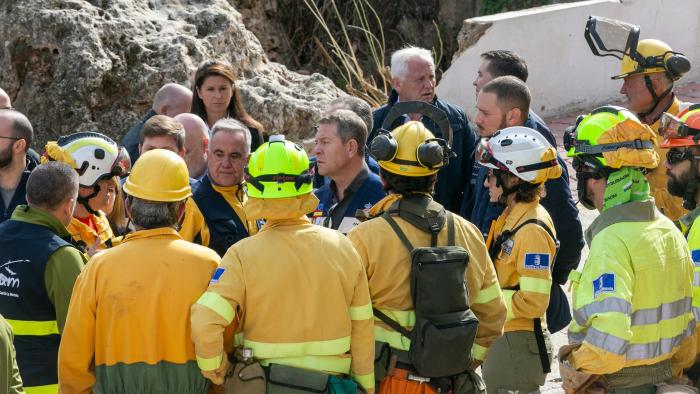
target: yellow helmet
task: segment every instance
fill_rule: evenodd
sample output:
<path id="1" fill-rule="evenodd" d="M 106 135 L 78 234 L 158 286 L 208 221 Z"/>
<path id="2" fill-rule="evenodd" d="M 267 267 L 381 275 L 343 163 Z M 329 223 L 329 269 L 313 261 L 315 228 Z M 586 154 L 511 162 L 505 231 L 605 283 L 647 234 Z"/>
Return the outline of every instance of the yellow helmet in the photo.
<path id="1" fill-rule="evenodd" d="M 123 187 L 125 193 L 134 197 L 145 200 L 161 202 L 176 202 L 184 200 L 191 195 L 188 170 L 185 162 L 180 156 L 168 150 L 160 149 L 155 149 L 142 154 L 134 166 Z"/>
<path id="2" fill-rule="evenodd" d="M 448 164 L 449 157 L 451 152 L 446 141 L 435 137 L 421 122 L 411 121 L 394 129 L 391 133 L 383 132 L 373 139 L 370 146 L 370 152 L 378 162 L 381 168 L 397 175 L 416 177 L 432 175 L 438 172 L 440 168 Z"/>
<path id="3" fill-rule="evenodd" d="M 612 77 L 612 79 L 621 79 L 636 74 L 649 74 L 663 72 L 667 73 L 674 81 L 680 79 L 680 77 L 690 69 L 690 64 L 687 58 L 681 54 L 674 52 L 670 46 L 660 40 L 652 39 L 640 40 L 636 48 L 637 57 L 633 58 L 626 54 L 622 58 L 620 74 Z"/>

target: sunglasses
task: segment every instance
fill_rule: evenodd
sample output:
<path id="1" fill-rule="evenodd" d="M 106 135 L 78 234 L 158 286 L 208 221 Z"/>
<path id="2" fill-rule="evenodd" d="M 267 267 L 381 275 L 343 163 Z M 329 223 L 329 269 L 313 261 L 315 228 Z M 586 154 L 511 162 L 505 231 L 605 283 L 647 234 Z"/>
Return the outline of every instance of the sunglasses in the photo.
<path id="1" fill-rule="evenodd" d="M 667 164 L 674 165 L 686 160 L 700 159 L 700 155 L 694 155 L 688 150 L 682 150 L 672 149 L 667 152 L 666 157 Z"/>

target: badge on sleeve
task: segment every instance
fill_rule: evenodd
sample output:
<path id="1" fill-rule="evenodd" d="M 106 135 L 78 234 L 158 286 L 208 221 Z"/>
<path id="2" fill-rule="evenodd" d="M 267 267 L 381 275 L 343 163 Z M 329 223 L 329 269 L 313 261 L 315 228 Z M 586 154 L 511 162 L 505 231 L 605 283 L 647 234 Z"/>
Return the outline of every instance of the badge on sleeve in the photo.
<path id="1" fill-rule="evenodd" d="M 696 249 L 691 251 L 691 256 L 695 266 L 700 266 L 700 249 Z"/>
<path id="2" fill-rule="evenodd" d="M 604 273 L 593 281 L 593 297 L 597 298 L 599 294 L 606 293 L 613 293 L 615 290 L 615 273 Z"/>
<path id="3" fill-rule="evenodd" d="M 225 271 L 225 268 L 219 267 L 215 270 L 215 271 L 209 284 L 210 285 L 217 283 Z"/>
<path id="4" fill-rule="evenodd" d="M 550 266 L 550 254 L 546 253 L 525 253 L 525 259 L 524 266 L 526 269 L 541 270 L 548 270 Z"/>

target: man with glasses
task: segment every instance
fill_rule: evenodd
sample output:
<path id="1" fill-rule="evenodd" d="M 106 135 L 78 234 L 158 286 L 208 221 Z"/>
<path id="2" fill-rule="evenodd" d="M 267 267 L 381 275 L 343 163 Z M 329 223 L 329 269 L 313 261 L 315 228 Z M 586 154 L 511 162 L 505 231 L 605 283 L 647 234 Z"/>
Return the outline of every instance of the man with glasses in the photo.
<path id="1" fill-rule="evenodd" d="M 683 198 L 683 207 L 691 212 L 678 219 L 682 230 L 687 239 L 691 257 L 695 266 L 695 272 L 693 278 L 693 311 L 696 321 L 700 323 L 700 208 L 697 207 L 700 200 L 700 165 L 700 104 L 694 104 L 687 109 L 679 113 L 677 117 L 669 113 L 663 113 L 659 129 L 665 140 L 659 147 L 668 149 L 665 166 L 668 179 L 667 184 L 668 190 L 671 195 Z M 688 372 L 688 376 L 696 383 L 700 377 L 700 365 L 696 364 Z M 696 337 L 700 334 L 696 326 Z"/>
<path id="2" fill-rule="evenodd" d="M 33 128 L 28 119 L 22 113 L 9 109 L 0 109 L 0 223 L 8 220 L 17 205 L 26 204 L 26 183 L 30 173 L 27 167 L 27 151 L 33 139 Z"/>
<path id="3" fill-rule="evenodd" d="M 660 156 L 654 151 L 656 134 L 628 110 L 620 107 L 602 107 L 578 119 L 576 126 L 565 135 L 565 145 L 576 169 L 579 199 L 586 208 L 598 210 L 600 214 L 585 232 L 590 251 L 582 271 L 571 277 L 573 284 L 573 320 L 569 328 L 569 346 L 559 350 L 560 366 L 565 389 L 577 390 L 577 384 L 602 374 L 613 392 L 655 393 L 657 384 L 666 382 L 692 364 L 696 353 L 694 342 L 695 321 L 691 310 L 693 266 L 682 235 L 673 222 L 656 210 L 645 172 L 658 166 Z"/>

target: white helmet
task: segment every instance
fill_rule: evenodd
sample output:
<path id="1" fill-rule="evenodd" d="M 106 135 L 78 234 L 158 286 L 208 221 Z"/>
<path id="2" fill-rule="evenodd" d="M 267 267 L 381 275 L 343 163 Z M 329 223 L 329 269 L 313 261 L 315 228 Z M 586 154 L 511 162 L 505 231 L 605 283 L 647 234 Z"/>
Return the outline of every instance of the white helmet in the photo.
<path id="1" fill-rule="evenodd" d="M 522 126 L 516 126 L 503 129 L 498 132 L 488 139 L 481 139 L 476 151 L 476 159 L 484 166 L 507 172 L 529 183 L 538 184 L 561 176 L 562 170 L 557 160 L 557 152 L 539 132 L 530 128 Z"/>
<path id="2" fill-rule="evenodd" d="M 123 147 L 119 147 L 112 139 L 99 133 L 91 132 L 81 132 L 61 137 L 56 141 L 47 142 L 45 159 L 64 162 L 71 166 L 78 172 L 80 187 L 93 187 L 101 179 L 116 176 L 126 176 L 129 172 L 131 163 L 127 152 Z"/>

